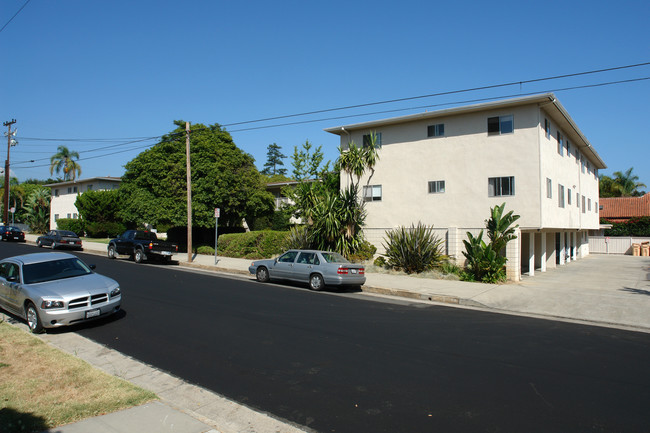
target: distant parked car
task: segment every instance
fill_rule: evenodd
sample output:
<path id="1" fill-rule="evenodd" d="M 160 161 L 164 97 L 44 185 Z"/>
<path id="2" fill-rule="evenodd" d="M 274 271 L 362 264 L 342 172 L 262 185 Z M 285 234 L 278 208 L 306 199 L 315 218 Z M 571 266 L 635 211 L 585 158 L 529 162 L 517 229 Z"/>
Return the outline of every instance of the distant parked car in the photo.
<path id="1" fill-rule="evenodd" d="M 119 255 L 129 255 L 136 263 L 140 263 L 151 258 L 157 258 L 168 263 L 171 261 L 172 256 L 178 252 L 178 246 L 170 242 L 159 240 L 154 232 L 139 230 L 128 230 L 116 238 L 110 240 L 107 249 L 108 258 L 114 259 Z"/>
<path id="2" fill-rule="evenodd" d="M 308 283 L 310 288 L 317 291 L 321 290 L 326 286 L 359 286 L 364 284 L 366 280 L 364 266 L 359 264 L 353 264 L 338 253 L 334 252 L 311 250 L 289 250 L 277 258 L 271 259 L 254 261 L 249 268 L 249 272 L 255 275 L 257 280 L 261 282 L 266 282 L 270 280 L 287 280 Z"/>
<path id="3" fill-rule="evenodd" d="M 0 240 L 5 241 L 14 241 L 25 242 L 25 234 L 20 228 L 13 226 L 0 226 Z"/>
<path id="4" fill-rule="evenodd" d="M 11 257 L 0 261 L 0 307 L 27 320 L 29 328 L 33 333 L 39 333 L 45 328 L 59 327 L 111 315 L 120 310 L 122 297 L 119 284 L 112 279 L 95 273 L 93 265 L 88 265 L 72 254 L 57 252 L 46 252 Z"/>
<path id="5" fill-rule="evenodd" d="M 36 242 L 39 247 L 49 246 L 53 249 L 60 248 L 66 248 L 82 250 L 82 241 L 77 235 L 77 234 L 71 231 L 59 230 L 50 230 L 47 234 L 38 237 Z"/>

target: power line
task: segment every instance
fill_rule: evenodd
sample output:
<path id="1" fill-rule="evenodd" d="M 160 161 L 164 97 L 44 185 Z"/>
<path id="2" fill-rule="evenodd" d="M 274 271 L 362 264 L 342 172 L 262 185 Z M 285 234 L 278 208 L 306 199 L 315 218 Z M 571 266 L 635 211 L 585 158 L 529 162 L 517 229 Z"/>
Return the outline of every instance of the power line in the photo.
<path id="1" fill-rule="evenodd" d="M 31 0 L 27 0 L 23 5 L 4 25 L 0 30 L 0 34 L 9 24 L 23 9 Z"/>

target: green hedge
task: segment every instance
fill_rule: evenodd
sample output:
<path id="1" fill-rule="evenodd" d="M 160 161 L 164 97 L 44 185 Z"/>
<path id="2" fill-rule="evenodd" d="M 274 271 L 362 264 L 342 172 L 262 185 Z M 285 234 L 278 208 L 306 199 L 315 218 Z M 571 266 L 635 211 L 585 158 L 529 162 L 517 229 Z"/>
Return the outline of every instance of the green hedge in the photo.
<path id="1" fill-rule="evenodd" d="M 75 233 L 79 236 L 84 236 L 85 230 L 85 224 L 84 220 L 78 219 L 65 218 L 61 218 L 56 221 L 57 229 L 62 230 L 71 231 Z"/>
<path id="2" fill-rule="evenodd" d="M 284 231 L 267 231 L 253 231 L 245 233 L 240 233 L 224 234 L 218 237 L 218 255 L 228 257 L 254 259 L 267 258 L 273 257 L 283 252 L 288 232 Z"/>
<path id="3" fill-rule="evenodd" d="M 631 218 L 629 221 L 621 223 L 613 223 L 613 228 L 605 231 L 605 236 L 636 236 L 643 237 L 650 236 L 650 217 L 640 217 L 636 218 Z M 607 223 L 607 220 L 601 219 L 601 222 Z"/>

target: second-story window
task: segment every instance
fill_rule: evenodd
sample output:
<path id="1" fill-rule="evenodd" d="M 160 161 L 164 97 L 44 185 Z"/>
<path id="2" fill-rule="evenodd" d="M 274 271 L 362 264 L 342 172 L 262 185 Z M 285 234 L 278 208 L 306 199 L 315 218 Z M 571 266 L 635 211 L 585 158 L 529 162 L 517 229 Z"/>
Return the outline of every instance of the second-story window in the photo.
<path id="1" fill-rule="evenodd" d="M 514 120 L 513 115 L 505 115 L 507 116 L 489 117 L 487 120 L 487 127 L 489 135 L 496 135 L 512 133 L 514 132 Z"/>
<path id="2" fill-rule="evenodd" d="M 363 198 L 365 202 L 372 201 L 382 201 L 382 185 L 369 185 L 363 187 Z"/>
<path id="3" fill-rule="evenodd" d="M 507 196 L 514 196 L 515 192 L 515 183 L 514 176 L 507 177 L 496 177 L 488 179 L 488 197 Z"/>
<path id="4" fill-rule="evenodd" d="M 439 181 L 429 181 L 428 184 L 429 193 L 444 193 L 445 191 L 445 182 L 446 181 L 443 180 Z"/>
<path id="5" fill-rule="evenodd" d="M 373 141 L 373 135 L 374 137 L 374 144 L 376 148 L 380 148 L 382 144 L 382 134 L 380 133 L 375 133 L 373 134 L 367 134 L 363 135 L 363 147 L 368 147 L 372 145 Z"/>
<path id="6" fill-rule="evenodd" d="M 437 124 L 433 125 L 429 125 L 427 128 L 427 136 L 430 137 L 439 137 L 444 136 L 444 124 Z"/>

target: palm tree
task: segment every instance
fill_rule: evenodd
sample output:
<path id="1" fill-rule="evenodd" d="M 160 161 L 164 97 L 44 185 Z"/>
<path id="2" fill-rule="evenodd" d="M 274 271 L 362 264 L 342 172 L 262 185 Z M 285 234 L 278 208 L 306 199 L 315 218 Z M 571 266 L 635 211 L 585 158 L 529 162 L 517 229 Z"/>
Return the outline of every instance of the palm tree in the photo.
<path id="1" fill-rule="evenodd" d="M 71 180 L 75 180 L 77 176 L 81 174 L 81 168 L 78 162 L 73 159 L 74 158 L 79 159 L 79 154 L 75 151 L 70 151 L 66 146 L 59 146 L 57 149 L 57 153 L 51 157 L 50 171 L 52 175 L 56 171 L 57 175 L 63 170 L 65 181 Z"/>
<path id="2" fill-rule="evenodd" d="M 633 166 L 623 173 L 619 171 L 613 173 L 614 179 L 615 188 L 619 191 L 621 196 L 626 197 L 643 195 L 643 192 L 638 190 L 641 188 L 645 188 L 647 186 L 644 183 L 638 182 L 639 178 L 638 176 L 632 174 Z"/>

